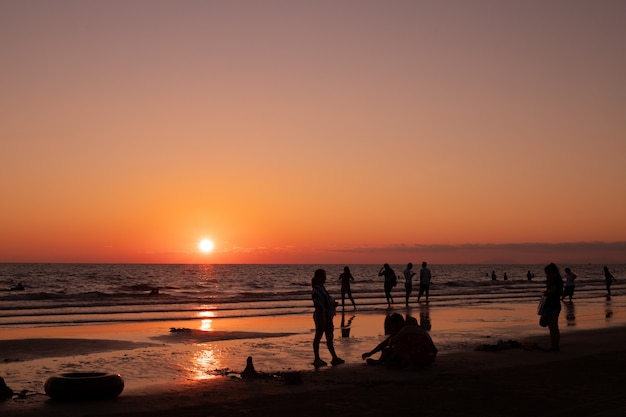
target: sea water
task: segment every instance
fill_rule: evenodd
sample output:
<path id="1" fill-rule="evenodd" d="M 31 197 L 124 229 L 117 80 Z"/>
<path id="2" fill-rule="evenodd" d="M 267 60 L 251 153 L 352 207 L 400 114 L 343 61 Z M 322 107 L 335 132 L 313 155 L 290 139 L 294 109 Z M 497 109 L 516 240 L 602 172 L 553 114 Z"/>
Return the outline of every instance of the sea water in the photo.
<path id="1" fill-rule="evenodd" d="M 239 264 L 232 265 L 108 264 L 0 264 L 0 327 L 22 327 L 55 326 L 152 321 L 192 320 L 208 313 L 215 319 L 271 316 L 306 313 L 312 310 L 310 281 L 316 268 L 327 270 L 326 288 L 340 302 L 340 283 L 338 278 L 345 265 L 261 265 Z M 441 307 L 454 307 L 510 303 L 537 303 L 546 284 L 542 265 L 436 265 L 428 265 L 431 271 L 430 304 Z M 355 279 L 351 286 L 359 311 L 385 310 L 387 305 L 383 289 L 383 278 L 378 275 L 381 265 L 358 264 L 349 266 Z M 575 300 L 603 300 L 607 294 L 604 282 L 603 265 L 587 264 L 583 265 L 568 265 L 577 276 Z M 407 265 L 391 265 L 399 279 L 392 293 L 396 305 L 404 305 L 405 288 L 402 272 Z M 612 289 L 613 296 L 622 295 L 626 286 L 621 278 L 626 270 L 626 265 L 607 265 L 617 280 Z M 416 303 L 420 265 L 415 265 L 414 290 L 409 302 Z M 498 279 L 491 280 L 492 271 Z M 529 271 L 533 279 L 526 278 Z"/>

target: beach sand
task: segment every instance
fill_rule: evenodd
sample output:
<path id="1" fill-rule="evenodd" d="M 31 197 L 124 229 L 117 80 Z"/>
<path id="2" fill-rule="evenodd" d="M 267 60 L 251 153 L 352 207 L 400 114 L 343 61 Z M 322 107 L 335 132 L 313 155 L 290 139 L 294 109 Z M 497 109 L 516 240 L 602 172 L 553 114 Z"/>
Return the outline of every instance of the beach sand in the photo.
<path id="1" fill-rule="evenodd" d="M 485 324 L 474 339 L 441 350 L 434 365 L 423 371 L 398 371 L 365 365 L 359 356 L 384 337 L 380 315 L 359 313 L 354 321 L 350 337 L 342 338 L 337 328 L 337 349 L 347 364 L 315 370 L 310 366 L 311 334 L 310 316 L 266 318 L 263 333 L 250 332 L 247 328 L 258 328 L 258 322 L 238 321 L 240 329 L 227 331 L 220 327 L 233 327 L 233 322 L 217 321 L 210 330 L 193 329 L 176 332 L 164 331 L 164 326 L 179 328 L 188 323 L 129 324 L 117 326 L 78 326 L 71 329 L 24 329 L 2 335 L 0 373 L 9 387 L 17 391 L 26 389 L 24 398 L 15 397 L 0 404 L 2 416 L 236 416 L 300 416 L 371 415 L 409 413 L 422 416 L 547 416 L 626 416 L 625 385 L 622 373 L 626 360 L 626 327 L 619 321 L 609 326 L 562 326 L 561 353 L 547 353 L 536 347 L 547 345 L 548 332 L 534 324 L 536 315 L 528 322 L 505 326 L 499 321 Z M 101 370 L 122 373 L 126 383 L 125 391 L 114 400 L 63 403 L 50 400 L 43 392 L 43 382 L 49 375 L 77 370 Z M 267 374 L 265 379 L 241 379 L 238 373 L 244 369 L 247 355 L 253 356 L 256 370 Z M 476 351 L 477 345 L 494 346 L 510 337 L 525 347 L 490 351 Z M 434 315 L 440 328 L 446 328 L 442 316 Z M 295 374 L 301 379 L 294 385 L 288 377 Z"/>

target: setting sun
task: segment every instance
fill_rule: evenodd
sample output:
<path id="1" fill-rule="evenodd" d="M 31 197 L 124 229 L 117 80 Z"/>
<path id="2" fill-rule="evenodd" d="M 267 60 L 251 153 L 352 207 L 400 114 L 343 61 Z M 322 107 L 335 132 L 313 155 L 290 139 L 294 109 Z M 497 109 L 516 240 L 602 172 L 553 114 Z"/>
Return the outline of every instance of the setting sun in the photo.
<path id="1" fill-rule="evenodd" d="M 200 241 L 198 247 L 199 245 L 199 250 L 204 253 L 209 253 L 213 251 L 214 245 L 213 241 L 205 238 Z"/>

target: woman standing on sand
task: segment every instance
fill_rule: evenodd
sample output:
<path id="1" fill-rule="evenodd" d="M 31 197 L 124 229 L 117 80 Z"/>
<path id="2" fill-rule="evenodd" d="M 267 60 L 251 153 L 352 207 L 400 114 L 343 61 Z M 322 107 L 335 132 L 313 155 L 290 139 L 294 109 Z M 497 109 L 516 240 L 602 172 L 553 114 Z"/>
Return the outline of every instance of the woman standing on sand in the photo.
<path id="1" fill-rule="evenodd" d="M 540 325 L 549 327 L 551 344 L 547 352 L 556 352 L 560 351 L 560 331 L 558 325 L 558 320 L 561 308 L 560 298 L 563 292 L 563 280 L 557 265 L 551 263 L 544 268 L 546 276 L 546 290 L 544 293 L 545 301 L 540 321 Z"/>
<path id="2" fill-rule="evenodd" d="M 314 357 L 313 365 L 317 368 L 328 364 L 320 358 L 319 351 L 319 347 L 322 336 L 325 335 L 328 349 L 332 357 L 331 365 L 337 365 L 346 362 L 336 355 L 333 342 L 334 334 L 333 318 L 336 310 L 336 302 L 330 295 L 324 286 L 326 279 L 326 271 L 323 269 L 317 269 L 312 280 L 312 298 L 315 309 L 313 316 L 315 327 L 315 334 L 313 343 Z"/>

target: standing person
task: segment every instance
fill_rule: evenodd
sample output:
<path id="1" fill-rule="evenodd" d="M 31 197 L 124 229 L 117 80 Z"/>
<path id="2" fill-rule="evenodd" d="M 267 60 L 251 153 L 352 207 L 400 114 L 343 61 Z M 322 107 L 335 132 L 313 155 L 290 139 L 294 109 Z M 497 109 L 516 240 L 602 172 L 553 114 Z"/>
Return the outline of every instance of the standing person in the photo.
<path id="1" fill-rule="evenodd" d="M 345 298 L 346 294 L 347 294 L 352 303 L 354 310 L 356 310 L 356 305 L 352 295 L 350 283 L 351 281 L 354 282 L 354 278 L 351 274 L 349 267 L 345 265 L 343 273 L 340 274 L 339 279 L 341 282 L 341 291 L 342 309 L 345 309 Z"/>
<path id="2" fill-rule="evenodd" d="M 392 288 L 396 285 L 397 281 L 397 277 L 396 277 L 395 273 L 388 263 L 385 263 L 378 273 L 378 276 L 384 276 L 384 290 L 386 298 L 388 304 L 388 308 L 391 308 L 391 304 L 394 302 L 391 293 Z"/>
<path id="3" fill-rule="evenodd" d="M 426 298 L 426 301 L 428 301 L 429 295 L 429 289 L 431 281 L 431 271 L 427 267 L 427 262 L 422 262 L 422 267 L 420 271 L 420 286 L 418 296 L 418 303 L 420 300 L 422 295 L 425 294 Z"/>
<path id="4" fill-rule="evenodd" d="M 492 271 L 491 278 L 491 279 L 495 281 L 496 279 L 497 281 L 497 277 L 495 271 Z"/>
<path id="5" fill-rule="evenodd" d="M 603 268 L 605 280 L 605 283 L 608 295 L 609 297 L 611 294 L 611 285 L 615 280 L 614 276 L 610 273 L 608 268 L 609 267 L 605 266 Z"/>
<path id="6" fill-rule="evenodd" d="M 560 333 L 558 325 L 558 320 L 561 308 L 560 298 L 563 292 L 563 280 L 557 265 L 551 263 L 544 268 L 546 276 L 546 291 L 544 292 L 545 300 L 543 311 L 540 321 L 540 325 L 549 327 L 550 337 L 550 348 L 546 350 L 549 352 L 556 352 L 560 351 Z"/>
<path id="7" fill-rule="evenodd" d="M 563 294 L 560 301 L 563 301 L 565 297 L 569 296 L 569 302 L 572 303 L 572 297 L 574 293 L 575 286 L 575 282 L 574 282 L 577 277 L 571 270 L 569 267 L 565 268 L 566 278 Z"/>
<path id="8" fill-rule="evenodd" d="M 334 347 L 333 341 L 334 333 L 333 318 L 335 314 L 336 302 L 324 287 L 326 279 L 326 273 L 324 269 L 317 269 L 312 280 L 312 298 L 315 309 L 313 316 L 315 327 L 315 334 L 313 343 L 314 359 L 313 365 L 317 368 L 328 364 L 320 358 L 319 351 L 320 342 L 323 334 L 325 336 L 328 349 L 332 357 L 331 364 L 336 365 L 346 362 L 337 356 Z"/>
<path id="9" fill-rule="evenodd" d="M 532 280 L 532 275 L 530 270 L 528 270 L 527 275 L 527 280 L 530 281 Z"/>
<path id="10" fill-rule="evenodd" d="M 415 274 L 416 273 L 412 271 L 413 265 L 412 263 L 408 263 L 406 268 L 403 272 L 405 280 L 405 292 L 406 306 L 410 305 L 409 304 L 409 298 L 412 292 L 412 278 Z"/>

